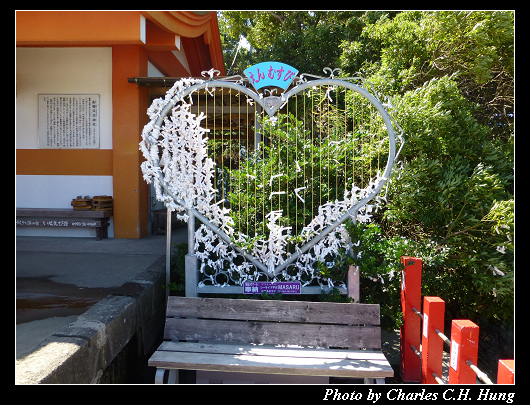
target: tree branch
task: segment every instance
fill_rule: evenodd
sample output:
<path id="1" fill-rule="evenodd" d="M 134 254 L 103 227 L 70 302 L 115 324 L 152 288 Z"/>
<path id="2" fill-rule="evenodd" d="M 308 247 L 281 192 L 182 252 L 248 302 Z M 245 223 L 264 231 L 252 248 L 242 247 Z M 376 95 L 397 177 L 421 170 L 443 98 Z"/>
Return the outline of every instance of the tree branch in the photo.
<path id="1" fill-rule="evenodd" d="M 280 15 L 275 13 L 276 12 L 271 11 L 267 11 L 268 13 L 277 19 L 283 24 L 283 23 L 285 20 L 285 18 Z"/>

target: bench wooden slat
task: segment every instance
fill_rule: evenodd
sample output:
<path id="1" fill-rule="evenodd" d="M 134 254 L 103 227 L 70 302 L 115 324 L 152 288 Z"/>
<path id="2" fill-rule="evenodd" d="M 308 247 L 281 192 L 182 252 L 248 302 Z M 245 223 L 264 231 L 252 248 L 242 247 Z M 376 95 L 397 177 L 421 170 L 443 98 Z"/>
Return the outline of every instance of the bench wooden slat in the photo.
<path id="1" fill-rule="evenodd" d="M 272 322 L 238 321 L 195 319 L 167 318 L 164 339 L 170 339 L 227 342 L 234 342 L 264 344 L 292 344 L 327 347 L 345 347 L 357 349 L 362 348 L 381 348 L 380 328 L 368 326 L 324 325 L 302 323 L 298 324 L 291 324 Z"/>
<path id="2" fill-rule="evenodd" d="M 334 303 L 318 302 L 288 301 L 229 299 L 194 298 L 189 297 L 184 300 L 171 296 L 169 296 L 166 317 L 188 317 L 217 319 L 294 322 L 334 324 L 355 325 L 380 325 L 380 314 L 379 305 L 375 304 Z"/>
<path id="3" fill-rule="evenodd" d="M 371 351 L 381 348 L 381 334 L 379 316 L 379 305 L 369 304 L 326 303 L 294 301 L 268 301 L 260 300 L 178 297 L 169 297 L 164 335 L 165 340 L 149 360 L 149 365 L 162 369 L 182 369 L 212 371 L 315 376 L 360 377 L 367 379 L 383 379 L 394 375 L 392 368 L 381 351 Z"/>
<path id="4" fill-rule="evenodd" d="M 158 351 L 153 354 L 148 365 L 161 368 L 238 372 L 319 376 L 323 376 L 377 378 L 393 376 L 393 371 L 382 354 L 380 359 L 341 359 L 313 357 L 284 357 L 264 355 L 244 354 L 239 355 L 210 353 L 198 353 L 167 351 Z"/>
<path id="5" fill-rule="evenodd" d="M 384 359 L 384 355 L 379 351 L 359 350 L 332 349 L 324 348 L 311 348 L 293 345 L 261 345 L 240 343 L 234 344 L 213 343 L 201 342 L 187 342 L 165 341 L 159 346 L 158 351 L 165 351 L 169 352 L 174 351 L 196 353 L 209 353 L 233 355 L 241 355 L 245 354 L 256 355 L 262 355 L 280 357 L 315 357 L 325 359 L 334 359 L 377 360 Z"/>

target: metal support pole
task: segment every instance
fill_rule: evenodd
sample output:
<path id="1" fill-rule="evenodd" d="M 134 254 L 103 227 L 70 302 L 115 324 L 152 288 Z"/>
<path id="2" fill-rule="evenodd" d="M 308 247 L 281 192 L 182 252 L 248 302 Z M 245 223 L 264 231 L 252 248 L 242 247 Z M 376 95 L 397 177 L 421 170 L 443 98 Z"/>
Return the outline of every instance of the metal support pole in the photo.
<path id="1" fill-rule="evenodd" d="M 171 211 L 169 207 L 167 208 L 166 231 L 166 300 L 169 294 L 169 290 L 168 286 L 170 282 L 170 276 L 171 254 L 171 226 L 172 228 L 171 221 Z"/>
<path id="2" fill-rule="evenodd" d="M 189 219 L 188 220 L 188 253 L 185 257 L 185 293 L 186 297 L 197 297 L 198 274 L 197 270 L 198 262 L 197 256 L 196 256 L 194 251 L 195 229 L 195 217 L 194 210 L 190 209 L 188 212 Z"/>
<path id="3" fill-rule="evenodd" d="M 261 131 L 262 130 L 262 126 L 257 117 L 261 112 L 262 111 L 262 107 L 258 104 L 255 108 L 255 114 L 256 112 L 255 119 L 254 144 L 254 148 L 256 151 L 259 147 L 259 146 L 263 139 Z"/>
<path id="4" fill-rule="evenodd" d="M 195 232 L 195 216 L 193 211 L 192 210 L 188 210 L 188 252 L 189 256 L 194 254 Z"/>

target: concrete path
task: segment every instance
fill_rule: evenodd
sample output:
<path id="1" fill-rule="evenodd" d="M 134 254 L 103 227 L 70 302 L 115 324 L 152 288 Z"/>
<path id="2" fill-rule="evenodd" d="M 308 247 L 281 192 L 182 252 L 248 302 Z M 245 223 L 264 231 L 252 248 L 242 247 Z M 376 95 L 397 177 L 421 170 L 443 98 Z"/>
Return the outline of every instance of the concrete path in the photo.
<path id="1" fill-rule="evenodd" d="M 124 284 L 132 280 L 165 254 L 166 239 L 163 234 L 139 239 L 106 239 L 99 241 L 89 238 L 16 237 L 16 360 L 21 359 L 31 354 L 41 341 L 63 327 L 73 322 L 88 309 Z M 187 231 L 185 226 L 172 232 L 172 242 L 180 243 L 187 241 Z"/>

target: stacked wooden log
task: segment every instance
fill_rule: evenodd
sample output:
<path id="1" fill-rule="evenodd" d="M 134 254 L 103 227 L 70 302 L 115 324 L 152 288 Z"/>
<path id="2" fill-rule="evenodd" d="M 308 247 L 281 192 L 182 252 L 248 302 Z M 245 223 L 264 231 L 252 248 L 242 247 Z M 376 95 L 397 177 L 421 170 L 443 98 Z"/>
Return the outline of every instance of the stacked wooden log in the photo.
<path id="1" fill-rule="evenodd" d="M 88 196 L 77 196 L 77 198 L 73 199 L 71 203 L 73 210 L 78 211 L 86 211 L 90 210 L 97 211 L 112 211 L 113 207 L 113 200 L 112 196 L 101 195 L 103 196 L 95 196 L 91 198 Z"/>
<path id="2" fill-rule="evenodd" d="M 113 208 L 113 198 L 110 196 L 102 195 L 104 196 L 94 196 L 92 199 L 92 209 L 96 211 L 111 211 Z"/>
<path id="3" fill-rule="evenodd" d="M 92 199 L 88 196 L 84 196 L 84 198 L 81 196 L 77 196 L 77 198 L 73 199 L 71 203 L 72 207 L 73 205 L 73 210 L 78 211 L 83 211 L 92 210 Z"/>

